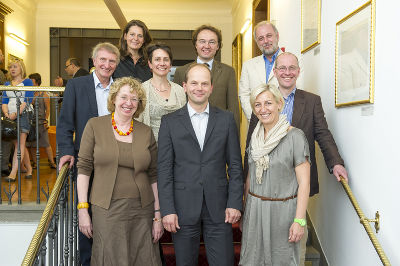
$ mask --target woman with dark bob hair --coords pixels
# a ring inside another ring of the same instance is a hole
[[[120,61],[114,73],[113,78],[128,77],[128,76],[133,77],[138,79],[142,82],[146,81],[152,77],[151,72],[147,64],[146,46],[152,42],[152,38],[148,29],[144,22],[137,20],[130,20],[125,27],[120,38],[119,45],[120,52],[121,56]]]
[[[125,77],[116,80],[111,86],[108,98],[108,109],[112,114],[90,119],[87,124],[83,133],[77,164],[78,171],[77,184],[78,196],[79,230],[89,238],[93,237],[91,265],[161,265],[159,250],[157,243],[163,233],[157,187],[157,146],[151,128],[133,119],[138,117],[143,111],[146,105],[146,98],[145,93],[140,82],[130,77]],[[90,199],[88,199],[89,180],[92,172],[94,173],[91,189]],[[89,201],[92,208],[92,221],[88,213]]]
[[[183,88],[179,85],[168,80],[167,76],[171,69],[173,59],[171,49],[168,45],[161,43],[148,45],[147,52],[149,59],[148,64],[153,74],[153,77],[142,84],[146,92],[147,104],[142,116],[139,117],[139,121],[141,121],[152,128],[156,141],[158,138],[158,134],[161,122],[161,117],[166,114],[170,113],[182,107],[186,104],[186,95]]]

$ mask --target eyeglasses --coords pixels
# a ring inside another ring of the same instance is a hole
[[[289,72],[294,72],[299,68],[296,66],[292,65],[288,67],[284,66],[280,66],[275,68],[280,72],[287,72],[285,71],[289,70]]]
[[[119,96],[121,100],[125,101],[125,102],[129,101],[135,104],[137,104],[140,100],[136,98],[130,98],[126,96]]]
[[[71,63],[69,64],[66,66],[65,65],[65,69],[66,69],[71,65],[73,64]]]
[[[213,46],[215,46],[217,43],[217,41],[213,40],[209,40],[209,41],[202,39],[201,39],[197,41],[199,44],[204,45],[208,43],[208,45]]]

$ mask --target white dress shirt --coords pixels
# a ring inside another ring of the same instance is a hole
[[[112,76],[111,78],[110,76],[110,81],[106,88],[103,88],[101,83],[94,71],[93,74],[95,89],[97,105],[98,112],[98,116],[102,116],[110,114],[107,108],[107,99],[109,94],[109,90],[110,86],[113,82]]]
[[[198,56],[197,59],[197,63],[200,64],[207,64],[209,69],[210,69],[211,72],[213,64],[214,59],[211,59],[211,60],[207,62],[203,62]]]
[[[208,121],[209,115],[209,103],[208,103],[206,108],[203,112],[199,113],[196,112],[191,106],[189,102],[188,102],[187,106],[189,114],[192,124],[194,130],[199,144],[202,152],[203,148]]]

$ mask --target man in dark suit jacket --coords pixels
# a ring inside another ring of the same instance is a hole
[[[93,74],[73,79],[68,82],[64,94],[64,98],[57,126],[56,134],[60,157],[59,165],[60,169],[64,164],[69,162],[69,167],[73,166],[78,154],[82,135],[87,122],[90,118],[105,115],[109,113],[107,109],[107,99],[110,85],[113,83],[112,75],[119,61],[119,49],[110,43],[99,43],[94,47],[92,56],[94,65],[96,69]],[[81,265],[90,265],[91,251],[91,241],[79,231],[79,246]]]
[[[89,72],[81,67],[80,61],[76,58],[70,58],[66,60],[65,67],[65,71],[70,77],[75,78],[83,76],[89,75]],[[67,82],[67,80],[63,79],[62,78],[58,76],[55,80],[54,82],[55,86],[64,87],[66,86]]]
[[[192,41],[198,56],[196,62],[199,63],[207,64],[212,74],[213,93],[211,95],[209,99],[210,104],[224,110],[228,110],[232,112],[238,129],[240,120],[238,96],[235,71],[232,67],[214,60],[215,56],[220,50],[222,46],[222,35],[220,30],[210,25],[202,25],[193,32]],[[174,82],[180,85],[183,83],[185,74],[191,63],[177,68],[174,77]]]
[[[188,68],[183,86],[188,96],[188,102],[186,106],[162,118],[158,143],[158,184],[161,213],[163,217],[163,224],[166,230],[173,233],[173,239],[177,265],[197,265],[200,236],[202,231],[205,243],[208,261],[211,266],[233,265],[234,259],[232,232],[232,223],[236,223],[240,219],[242,207],[243,185],[243,176],[239,142],[237,130],[232,113],[210,106],[208,99],[212,91],[211,74],[208,68],[202,64],[193,64]],[[229,181],[226,175],[227,171],[229,176]]]
[[[274,73],[278,81],[280,90],[285,100],[285,107],[282,113],[286,114],[291,125],[301,129],[305,134],[309,144],[311,160],[310,191],[310,197],[318,193],[319,189],[317,168],[315,154],[315,141],[317,141],[323,154],[327,166],[330,172],[334,174],[339,182],[342,175],[347,180],[347,172],[344,166],[344,162],[339,153],[335,142],[327,124],[324,114],[320,97],[314,94],[302,90],[296,89],[296,81],[299,75],[300,71],[297,57],[290,53],[282,53],[276,59]],[[250,122],[246,144],[246,151],[249,144],[251,136],[258,121],[257,117],[253,113]],[[248,171],[247,151],[245,157],[245,176]]]

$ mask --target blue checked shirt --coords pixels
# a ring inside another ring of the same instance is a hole
[[[285,105],[281,113],[281,114],[285,114],[288,122],[291,124],[292,124],[293,111],[294,95],[295,97],[296,88],[294,88],[292,92],[289,94],[287,98],[284,98],[285,104]]]

